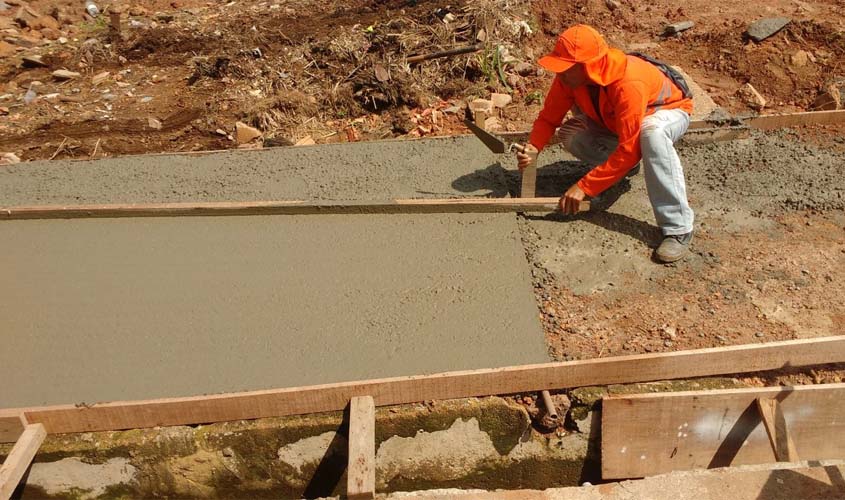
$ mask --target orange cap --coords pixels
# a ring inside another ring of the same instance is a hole
[[[577,63],[588,63],[600,59],[608,53],[609,48],[602,36],[593,28],[586,25],[580,24],[571,27],[560,34],[553,52],[539,59],[538,63],[547,70],[557,73],[564,72]]]

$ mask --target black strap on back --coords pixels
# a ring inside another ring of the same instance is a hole
[[[648,55],[638,52],[631,52],[627,55],[635,56],[648,62],[655,66],[681,90],[685,98],[692,98],[693,96],[689,87],[683,76],[676,70],[667,64]]]
[[[587,87],[594,110],[599,120],[599,123],[603,124],[603,118],[601,114],[600,103],[600,98],[601,86],[588,84]]]

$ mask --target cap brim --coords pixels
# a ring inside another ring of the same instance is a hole
[[[538,64],[547,70],[556,73],[560,73],[564,72],[576,64],[574,61],[569,61],[553,55],[546,55],[538,60]]]

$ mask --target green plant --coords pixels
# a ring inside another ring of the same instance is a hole
[[[490,50],[489,46],[485,46],[484,51],[477,56],[479,67],[487,82],[488,83],[493,83],[495,76],[495,67],[493,61],[494,53]]]
[[[525,103],[529,105],[535,103],[541,103],[543,100],[543,94],[540,90],[535,90],[528,93],[525,97]]]
[[[89,33],[93,33],[109,29],[108,28],[108,24],[106,20],[105,16],[102,15],[90,21],[84,21],[80,23],[80,28],[84,31]]]

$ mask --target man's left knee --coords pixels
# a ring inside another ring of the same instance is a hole
[[[665,145],[666,141],[673,142],[666,122],[650,116],[643,120],[640,133],[640,144],[642,149],[647,150],[652,150],[656,148]]]

